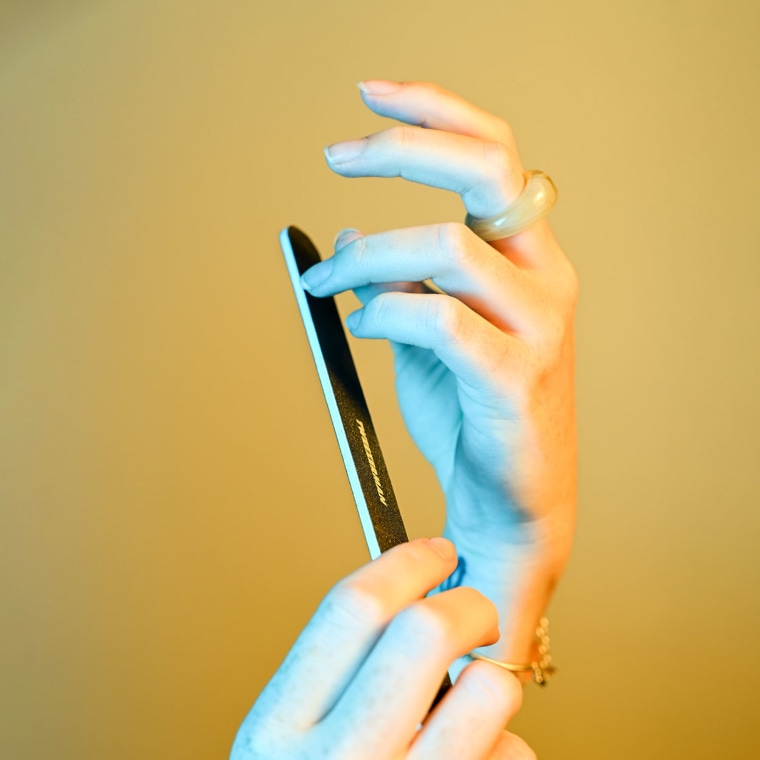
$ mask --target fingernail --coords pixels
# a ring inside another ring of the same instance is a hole
[[[362,152],[366,144],[366,138],[351,140],[337,143],[325,148],[325,155],[329,163],[342,163],[357,158]]]
[[[367,80],[358,82],[357,85],[362,92],[369,95],[385,95],[397,92],[403,87],[401,83],[385,80]]]
[[[333,270],[333,261],[331,257],[313,266],[304,273],[301,278],[301,282],[304,288],[308,290],[316,289],[328,280]]]
[[[353,312],[347,316],[345,322],[348,329],[352,332],[360,325],[363,309],[358,310]]]
[[[359,230],[354,228],[346,228],[339,231],[336,235],[333,242],[333,249],[336,251],[352,242],[362,236]]]
[[[449,561],[456,558],[456,550],[452,542],[442,537],[435,537],[427,540],[427,545],[437,554],[443,559]]]

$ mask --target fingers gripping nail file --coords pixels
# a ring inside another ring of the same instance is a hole
[[[372,559],[393,546],[408,540],[405,528],[390,481],[334,298],[315,298],[302,288],[299,277],[308,269],[322,259],[309,238],[300,230],[292,226],[280,232],[280,241],[300,312],[359,515],[364,534]],[[433,704],[437,704],[452,684],[447,674]]]

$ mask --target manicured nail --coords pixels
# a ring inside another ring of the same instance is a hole
[[[313,266],[304,273],[301,278],[301,282],[304,288],[310,291],[317,288],[326,282],[329,278],[332,272],[333,266],[333,259],[329,258]]]
[[[402,87],[401,83],[385,80],[368,80],[358,82],[357,85],[362,92],[369,95],[385,95],[394,93],[399,91]]]
[[[443,559],[448,561],[456,557],[456,550],[452,542],[442,537],[435,537],[427,540],[427,545],[437,554]]]
[[[346,317],[345,323],[349,330],[353,332],[360,324],[363,310],[359,308],[359,310],[353,312]]]
[[[361,233],[358,229],[352,228],[346,228],[339,231],[336,235],[333,242],[333,250],[336,251],[352,242],[362,236]]]
[[[361,139],[345,141],[334,144],[325,148],[325,154],[328,161],[333,164],[346,162],[356,158],[361,154],[365,147],[367,141],[365,137]]]

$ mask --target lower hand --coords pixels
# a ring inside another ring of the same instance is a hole
[[[428,710],[452,661],[474,648],[498,640],[497,614],[493,605],[473,588],[458,588],[424,599],[425,595],[456,568],[456,551],[448,540],[436,538],[417,540],[395,547],[339,583],[327,596],[241,726],[234,744],[230,760],[309,760],[317,758],[379,760],[481,760],[503,758],[528,760],[536,757],[522,740],[502,729],[521,705],[522,691],[516,677],[489,662],[475,661],[465,668],[454,685],[429,715]]]

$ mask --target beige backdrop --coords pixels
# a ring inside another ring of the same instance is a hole
[[[552,220],[582,279],[578,327],[582,510],[575,553],[551,612],[559,676],[544,692],[531,687],[516,729],[547,758],[758,758],[758,730],[758,434],[759,126],[760,8],[756,0],[597,2],[404,1],[359,2],[147,0],[4,1],[0,16],[0,756],[15,759],[225,758],[238,723],[326,589],[368,556],[277,245],[278,229],[297,222],[326,250],[342,225],[369,231],[462,217],[459,199],[397,181],[340,179],[327,171],[321,151],[326,143],[379,130],[384,123],[364,110],[353,82],[370,77],[434,80],[512,121],[526,165],[550,171],[562,193]],[[432,474],[408,441],[396,409],[386,345],[356,345],[356,354],[403,511],[413,536],[440,530],[442,504]]]

